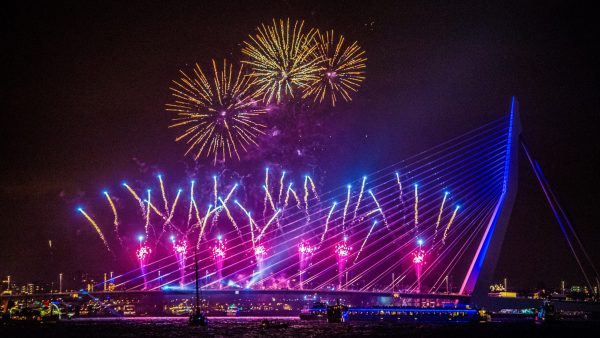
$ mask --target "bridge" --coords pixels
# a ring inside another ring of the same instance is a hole
[[[110,278],[96,285],[92,298],[113,297],[193,297],[194,265],[199,265],[203,298],[217,300],[270,296],[303,299],[312,297],[327,299],[340,298],[363,304],[370,302],[389,304],[400,301],[451,302],[470,303],[488,308],[522,304],[536,304],[539,300],[490,298],[488,294],[518,189],[518,152],[524,151],[590,288],[592,283],[583,266],[586,259],[593,266],[537,163],[532,157],[521,137],[518,102],[513,98],[506,116],[447,141],[440,145],[354,181],[347,185],[324,193],[317,193],[309,176],[294,190],[291,181],[284,183],[285,173],[266,172],[263,199],[254,204],[255,217],[238,202],[228,201],[238,184],[225,198],[218,198],[215,185],[214,204],[201,216],[194,199],[192,182],[188,223],[194,211],[197,215],[197,224],[184,233],[186,243],[197,243],[193,254],[189,254],[184,241],[172,240],[174,253],[158,237],[152,250],[166,253],[153,261],[139,252],[147,246],[138,245],[139,268]],[[165,216],[150,203],[150,191],[146,200],[138,199],[149,226],[152,209],[159,215]],[[458,280],[459,288],[449,287],[450,275]],[[166,210],[168,202],[159,176]],[[117,291],[107,292],[109,285]],[[577,251],[585,253],[583,260]],[[55,294],[46,297],[68,296]],[[131,187],[126,187],[137,196]]]

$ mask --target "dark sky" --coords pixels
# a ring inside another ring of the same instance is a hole
[[[599,113],[597,55],[592,51],[598,40],[588,16],[590,9],[567,3],[542,2],[525,7],[519,2],[448,4],[384,2],[271,1],[267,2],[198,1],[187,3],[170,1],[160,5],[143,2],[136,4],[37,4],[21,2],[3,18],[2,159],[0,163],[0,275],[12,274],[19,282],[28,279],[49,280],[61,272],[110,270],[110,261],[87,224],[74,211],[75,203],[129,177],[149,176],[153,170],[140,174],[139,161],[180,180],[191,160],[182,158],[183,146],[173,142],[174,132],[166,128],[171,115],[162,109],[169,99],[167,87],[179,70],[196,62],[207,64],[211,58],[239,58],[240,43],[259,23],[274,18],[305,19],[309,25],[340,32],[363,45],[368,57],[367,79],[352,104],[340,105],[334,113],[341,117],[330,158],[321,166],[337,173],[326,176],[331,186],[396,162],[506,114],[511,94],[520,98],[523,135],[571,217],[594,261],[599,262],[600,227],[594,214],[598,203],[598,141]],[[497,271],[498,280],[506,275],[514,287],[536,286],[540,280],[554,287],[563,277],[569,284],[583,281],[530,169],[522,160],[520,190]],[[48,239],[54,243],[50,254]]]

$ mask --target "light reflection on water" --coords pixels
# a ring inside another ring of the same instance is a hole
[[[438,324],[378,322],[352,322],[336,324],[329,324],[324,321],[302,321],[295,317],[269,317],[270,322],[287,323],[288,327],[278,328],[262,328],[261,321],[265,318],[257,317],[210,317],[209,327],[189,327],[186,317],[122,317],[120,318],[79,318],[46,325],[24,325],[20,324],[0,325],[0,337],[82,337],[86,338],[101,337],[191,337],[292,337],[297,338],[320,337],[362,337],[370,336],[423,337],[476,337],[480,338],[497,337],[584,337],[594,337],[600,327],[599,322],[560,322],[547,325],[538,325],[532,322],[489,323],[467,324]]]

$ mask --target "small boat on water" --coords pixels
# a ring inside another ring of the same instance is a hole
[[[266,329],[270,329],[285,328],[289,327],[289,323],[283,322],[272,321],[267,319],[263,319],[265,320],[261,321],[261,328]]]
[[[239,310],[235,304],[231,304],[227,309],[226,311],[226,315],[229,317],[235,317],[239,315]]]
[[[453,322],[462,323],[487,321],[489,316],[485,311],[472,308],[468,305],[460,304],[448,304],[441,307],[430,308],[414,307],[393,306],[373,307],[351,307],[338,304],[332,306],[328,306],[323,303],[316,303],[308,309],[303,309],[300,315],[300,319],[305,320],[322,320],[327,319],[329,323],[351,321],[384,321],[407,322]]]
[[[315,302],[312,306],[302,309],[299,316],[301,320],[323,320],[327,318],[327,305],[322,302]]]

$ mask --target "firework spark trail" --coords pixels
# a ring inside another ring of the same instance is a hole
[[[202,218],[200,216],[199,211],[197,205],[195,201],[193,201],[193,205],[195,213],[196,219],[196,225],[191,228],[190,231],[193,230],[194,227],[199,227],[201,222],[202,222]]]
[[[234,203],[239,206],[246,215],[247,215],[249,224],[251,237],[251,241],[254,248],[255,239],[254,241],[254,227],[255,223],[252,217],[251,218],[251,213],[248,211],[236,200]]]
[[[350,200],[351,190],[351,185],[348,185],[347,188],[347,196],[345,204],[343,211],[342,224],[342,230],[345,234],[345,220]]]
[[[192,212],[194,201],[194,185],[195,181],[193,179],[190,184],[190,199],[188,211],[187,226],[187,228],[189,228],[192,217]]]
[[[275,99],[277,103],[281,103],[286,96],[294,97],[294,91],[305,88],[308,82],[317,80],[320,67],[321,56],[314,54],[317,47],[314,38],[317,32],[314,28],[303,32],[304,22],[294,21],[292,30],[290,27],[290,20],[288,17],[287,22],[281,19],[278,24],[274,18],[272,25],[261,24],[257,29],[257,34],[249,37],[249,42],[245,40],[242,53],[249,58],[242,63],[249,64],[253,71],[252,75],[258,88],[257,93],[261,95],[264,103],[269,103]]]
[[[281,200],[283,191],[284,178],[286,173],[287,172],[283,171],[280,179],[279,186],[280,186],[278,198],[278,202],[279,206],[281,204]]]
[[[221,210],[220,210],[216,212],[215,217],[214,216],[210,226],[211,230],[214,226],[215,227],[219,220],[219,216],[221,215]],[[237,187],[237,182],[231,189],[225,198],[225,204],[227,204],[227,203],[233,194],[233,193]],[[221,199],[219,196],[218,201],[221,201]],[[221,209],[222,209],[222,207],[218,208]],[[236,225],[235,225],[236,227],[238,226]],[[238,233],[239,235],[239,230]]]
[[[222,281],[223,277],[222,272],[223,266],[223,262],[225,258],[226,246],[223,242],[222,238],[219,236],[216,243],[212,248],[213,258],[215,262],[217,273],[217,279],[220,290],[223,286]]]
[[[183,287],[185,284],[185,275],[186,277],[185,270],[186,266],[185,262],[186,260],[187,242],[184,238],[184,240],[176,241],[174,237],[171,238],[173,245],[173,251],[175,255],[178,265],[180,273],[180,287]]]
[[[225,201],[223,201],[220,197],[219,200],[229,219],[232,224],[240,237],[241,239],[241,232],[238,227],[227,206]]]
[[[355,207],[353,218],[353,222],[354,222],[357,216],[357,214],[362,198],[366,181],[367,176],[363,176],[363,178],[359,194],[356,206]]]
[[[347,237],[344,237],[343,242],[337,244],[335,248],[335,253],[337,254],[338,266],[338,289],[342,289],[342,283],[344,272],[346,272],[346,265],[347,261],[352,249],[353,248],[347,245]]]
[[[148,229],[150,222],[150,211],[151,209],[149,204],[151,203],[151,191],[149,188],[147,191],[147,197],[146,204],[147,202],[145,221],[145,232],[146,238],[149,238],[149,234]]]
[[[180,70],[180,80],[174,81],[170,89],[174,102],[166,105],[166,110],[175,113],[169,128],[185,128],[175,141],[185,140],[188,146],[185,156],[193,152],[195,161],[204,154],[208,158],[212,158],[213,166],[219,161],[224,162],[227,158],[241,160],[239,147],[244,152],[248,151],[248,146],[258,146],[256,140],[259,135],[263,135],[266,126],[255,121],[266,112],[255,104],[259,94],[252,90],[254,79],[244,73],[242,65],[234,75],[233,66],[224,60],[222,69],[217,69],[216,61],[212,59],[213,77],[214,82],[210,83],[197,63],[193,70],[193,77]]]
[[[319,73],[319,77],[312,79],[308,86],[304,87],[303,97],[313,97],[314,102],[322,102],[328,94],[332,105],[334,107],[339,95],[347,102],[352,100],[350,93],[357,91],[365,77],[366,59],[364,50],[359,47],[357,41],[348,46],[344,46],[344,37],[338,34],[337,43],[334,34],[334,30],[325,32],[325,34],[317,33],[317,47],[315,54],[321,58]]]
[[[441,220],[444,207],[448,194],[448,192],[445,192],[444,195],[439,211],[438,217],[436,223],[435,229],[434,232],[433,243],[435,243],[436,238],[438,230],[439,225]]]
[[[418,235],[418,184],[414,184],[414,198],[415,200],[414,205],[414,209],[415,227],[415,235]]]
[[[309,180],[311,185],[311,189],[314,195],[318,202],[319,200],[320,202],[320,198],[316,190],[316,187],[311,177],[309,176],[308,175],[308,180]]]
[[[97,224],[82,208],[78,208],[78,211],[84,215],[84,216],[90,223],[94,228],[98,234],[108,251],[112,253],[112,251],[109,246],[101,230]]]
[[[122,247],[123,243],[119,233],[119,226],[117,210],[115,205],[107,191],[105,191],[104,194],[106,197],[113,213],[114,219],[113,223],[114,225],[114,231],[119,242]]]
[[[226,197],[224,201],[226,203],[227,203],[236,189],[237,189],[238,185],[236,182]]]
[[[218,206],[219,203],[218,190],[217,178],[216,175],[213,175],[213,183],[214,205]],[[211,222],[211,229],[216,226],[218,219],[220,215],[220,211],[217,211]]]
[[[179,197],[182,191],[182,189],[178,189],[178,191],[174,200],[173,204],[171,205],[171,209],[166,220],[164,224],[167,225],[171,226],[171,221],[173,217],[175,208],[179,199]],[[163,228],[164,230],[164,227]]]
[[[159,216],[164,220],[166,221],[167,219],[163,213],[159,211],[153,203],[148,203],[148,201],[146,200],[143,201],[148,204],[151,209]]]
[[[157,215],[164,221],[163,225],[163,229],[162,233],[166,232],[166,226],[168,225],[172,227],[178,232],[184,234],[178,228],[174,226],[170,219],[168,214],[166,215],[159,211],[157,207],[152,203],[150,203],[146,200],[144,200],[144,204],[145,202],[154,212]]]
[[[447,235],[454,220],[456,215],[459,208],[457,205],[453,213],[445,230],[443,236],[442,243],[444,246],[446,239]]]
[[[326,220],[323,233],[321,237],[321,243],[323,242],[328,229],[328,225],[332,214],[337,204],[336,202],[333,202],[332,206],[330,210],[326,219]]]
[[[270,193],[267,187],[265,186],[263,186],[263,188],[265,191],[265,195],[266,199],[269,203],[269,205],[273,211],[275,211],[277,210],[275,206],[274,202]]]
[[[291,181],[288,186],[288,188],[286,192],[286,196],[284,201],[284,205],[283,209],[285,210],[286,206],[287,207],[290,195],[290,193],[291,187],[293,183]]]
[[[163,200],[164,205],[165,213],[168,213],[169,212],[168,203],[166,196],[166,192],[165,191],[163,182],[162,177],[162,175],[158,175],[159,183],[160,183],[161,193]]]
[[[266,217],[267,208],[267,204],[269,193],[268,179],[269,177],[269,170],[268,166],[265,170],[265,183],[263,186],[263,187],[265,191],[264,203],[263,214],[263,218]]]
[[[396,175],[396,179],[399,189],[399,200],[402,206],[404,204],[403,197],[403,191],[402,184],[400,178],[400,176],[398,172],[396,172],[395,175]]]
[[[122,184],[133,196],[138,202],[140,206],[143,215],[144,214],[146,213],[145,210],[144,204],[142,200],[137,194],[128,184],[124,182]]]
[[[148,256],[151,254],[152,250],[148,246],[144,245],[143,246],[140,240],[140,245],[139,249],[136,250],[136,255],[139,261],[141,273],[143,277],[144,285],[144,290],[147,290],[148,288],[147,274],[146,270],[147,260]]]
[[[258,236],[255,241],[259,241],[269,226],[278,215],[281,211],[281,209],[279,209],[269,220],[265,226],[263,227]]]
[[[263,187],[264,189],[270,205],[273,212],[277,212],[277,208],[275,206],[274,202],[270,193],[268,189],[264,186]],[[277,218],[277,228],[282,231],[281,226],[281,225],[279,221],[279,218]]]
[[[213,189],[214,201],[214,205],[217,205],[218,203],[218,190],[217,179],[216,175],[213,175]]]
[[[377,207],[377,209],[380,213],[382,217],[387,229],[389,230],[389,225],[387,221],[387,219],[378,201],[372,191],[373,190],[369,190],[369,192]]]
[[[199,232],[198,237],[196,248],[197,249],[199,249],[202,237],[203,237],[205,228],[206,226],[207,220],[211,214],[211,211],[213,206],[211,205],[209,205],[207,212],[204,218],[203,217],[202,225]]]
[[[363,249],[366,243],[374,228],[377,223],[377,221],[374,221],[367,235],[362,243],[362,244],[358,252],[353,263],[354,264],[358,260],[359,256]]]
[[[397,171],[395,174],[396,176],[396,180],[398,185],[399,191],[399,196],[400,206],[402,214],[402,224],[406,226],[406,214],[405,205],[403,197],[403,189],[400,177],[400,175]]]
[[[298,196],[295,191],[291,188],[292,185],[290,184],[288,188],[288,192],[291,191],[293,196],[294,196],[295,200],[296,200],[298,209],[301,209],[301,201],[298,197]],[[286,201],[285,205],[287,205],[288,196],[286,196]]]
[[[308,224],[310,220],[309,208],[308,201],[308,192],[309,194],[308,185],[308,176],[305,176],[304,185],[304,202],[305,206],[306,222]]]

